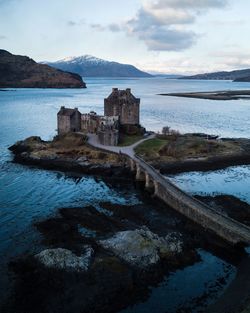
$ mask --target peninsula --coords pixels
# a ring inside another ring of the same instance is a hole
[[[78,74],[67,72],[61,70],[55,69],[47,65],[43,64],[39,64],[30,58],[26,56],[14,55],[9,52],[5,50],[0,50],[0,88],[86,88],[86,85]]]
[[[195,92],[188,92],[168,93],[160,94],[158,95],[165,96],[174,96],[179,97],[196,98],[200,99],[219,100],[233,100],[246,99],[250,99],[250,90],[226,90],[224,91],[215,91]]]

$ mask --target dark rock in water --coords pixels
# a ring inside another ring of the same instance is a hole
[[[211,206],[212,207],[216,209],[221,213],[230,217],[248,226],[250,226],[250,205],[247,203],[233,196],[229,195],[219,195],[215,196],[195,196],[195,197]]]
[[[17,142],[13,145],[9,147],[9,150],[16,154],[22,153],[25,152],[30,152],[36,148],[43,149],[44,149],[45,145],[42,144],[45,143],[39,136],[30,136],[32,137],[28,137],[26,140]]]
[[[113,237],[103,240],[99,241],[102,247],[113,252],[117,256],[129,264],[141,268],[146,268],[150,266],[155,265],[160,261],[162,257],[172,256],[178,254],[182,252],[182,242],[179,234],[178,238],[171,236],[174,234],[170,234],[164,238],[157,235],[153,233],[148,229],[144,227],[143,229],[129,230],[116,233]]]
[[[142,205],[124,206],[117,204],[102,203],[98,208],[90,207],[60,209],[58,215],[34,224],[43,236],[43,242],[48,248],[35,256],[26,256],[13,262],[10,267],[16,279],[13,293],[9,301],[5,303],[1,313],[45,313],[49,312],[58,313],[93,313],[115,313],[131,304],[145,300],[150,292],[150,287],[157,285],[168,272],[200,260],[194,248],[192,239],[184,231],[175,227],[183,227],[183,224],[166,222],[171,218],[175,220],[181,218],[171,211],[164,210],[156,200],[153,207],[147,206],[142,211]],[[95,231],[95,235],[91,237],[86,236],[80,229]],[[147,223],[149,227],[142,226],[138,216],[142,213],[142,219]],[[151,230],[150,218],[155,231]],[[167,223],[160,223],[160,217]],[[86,245],[91,248],[86,252]],[[83,265],[79,269],[79,263]]]
[[[33,60],[28,57],[24,56],[14,55],[4,50],[0,50],[0,88],[86,88],[86,84],[82,80],[81,76],[77,74],[66,72],[56,69],[44,64],[38,64]]]
[[[76,255],[69,250],[61,248],[51,249],[47,249],[40,252],[39,254],[35,255],[36,259],[47,268],[58,269],[68,271],[78,271],[76,272],[87,271],[89,268],[90,264],[93,253],[94,252],[92,248],[88,246],[84,246],[84,253],[79,256]]]

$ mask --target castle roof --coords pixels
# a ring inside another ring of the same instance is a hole
[[[71,116],[75,114],[78,110],[77,108],[73,109],[69,108],[61,107],[60,112],[59,110],[58,115],[69,116]]]
[[[139,102],[140,100],[140,99],[135,97],[131,92],[131,89],[127,88],[129,89],[124,90],[120,90],[117,88],[113,88],[112,92],[111,93],[106,99],[110,100],[114,100],[125,99],[135,102]]]

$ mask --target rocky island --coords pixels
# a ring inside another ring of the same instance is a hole
[[[56,69],[44,64],[39,64],[30,58],[25,56],[14,55],[5,50],[0,50],[0,88],[86,88],[86,85],[83,81],[80,75]]]

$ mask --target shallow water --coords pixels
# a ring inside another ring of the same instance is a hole
[[[226,262],[224,262],[210,253],[203,250],[199,250],[201,261],[169,275],[165,279],[157,288],[153,288],[150,298],[143,303],[138,304],[121,311],[121,313],[149,313],[153,312],[162,313],[175,313],[179,308],[192,310],[192,312],[199,312],[200,308],[204,307],[204,304],[210,304],[215,295],[220,295],[223,289],[228,286],[235,276],[235,267]],[[220,279],[225,277],[225,284],[221,284]],[[202,299],[201,306],[198,305],[199,299]],[[212,291],[210,294],[207,294],[208,289]]]
[[[248,165],[246,166],[236,166],[227,168],[222,170],[203,172],[189,172],[171,176],[168,176],[173,183],[177,185],[182,189],[189,193],[196,195],[213,195],[211,196],[222,194],[232,195],[250,204],[250,166]]]
[[[41,251],[40,237],[33,227],[33,222],[47,217],[56,214],[58,208],[68,206],[98,205],[99,201],[107,201],[130,204],[140,202],[137,192],[132,185],[130,189],[111,186],[102,180],[91,177],[75,177],[58,172],[46,171],[11,163],[11,155],[7,148],[15,142],[32,135],[39,135],[45,140],[52,139],[56,132],[56,114],[60,106],[77,107],[83,112],[93,110],[99,113],[103,113],[103,98],[109,94],[112,87],[125,88],[130,87],[135,95],[141,98],[141,123],[149,129],[157,131],[167,125],[185,132],[204,132],[236,137],[250,137],[250,101],[246,100],[230,101],[218,101],[158,96],[157,94],[166,92],[238,89],[247,89],[249,84],[243,83],[170,80],[155,78],[151,79],[87,79],[88,89],[76,90],[18,89],[0,93],[0,106],[1,110],[0,129],[0,264],[0,296],[7,290],[7,263],[11,258],[27,251],[32,252]],[[164,288],[157,289],[153,294],[154,299],[158,299],[161,304],[161,309],[168,308],[168,304],[162,300],[162,294],[173,296],[171,282],[176,280],[174,295],[192,297],[199,297],[199,288],[194,289],[192,295],[188,294],[183,289],[182,283],[178,283],[178,273],[172,275],[170,279],[163,283]],[[217,280],[212,271],[217,271],[223,276],[224,261],[205,253],[200,272],[207,266],[212,266],[207,278],[212,282]],[[238,181],[238,193],[243,198],[249,199],[249,192],[245,185],[250,181],[241,178],[243,172],[249,173],[245,167],[240,167],[233,172],[232,182]],[[217,190],[232,193],[236,190],[235,184],[225,179],[223,184],[206,184],[207,192]],[[184,277],[192,284],[192,275]],[[232,267],[230,275],[234,275],[235,271]],[[193,269],[186,270],[191,273],[197,272]],[[180,186],[184,188],[189,185],[185,183]],[[179,185],[178,178],[174,178]],[[224,175],[219,174],[218,179]]]

